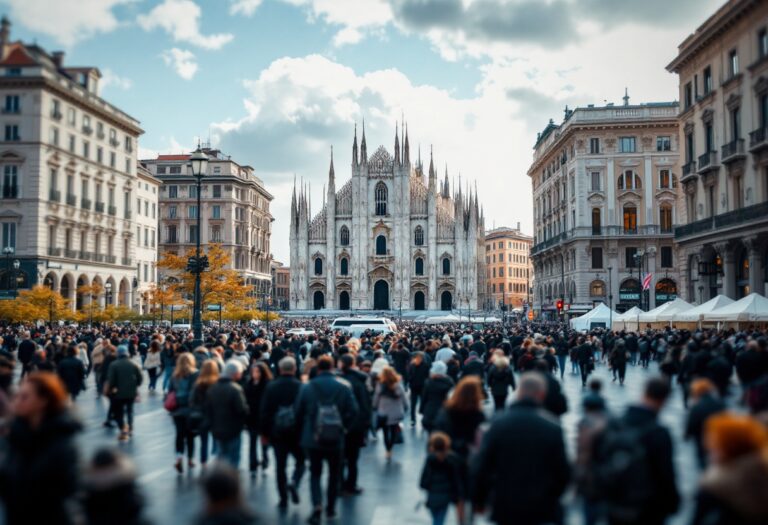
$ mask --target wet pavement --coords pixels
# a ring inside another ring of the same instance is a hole
[[[135,408],[134,436],[130,442],[118,445],[115,431],[101,427],[107,409],[105,399],[96,398],[94,385],[89,382],[89,389],[77,400],[77,408],[87,428],[81,439],[85,459],[101,446],[118,446],[132,458],[138,468],[140,485],[147,500],[147,517],[155,523],[190,523],[201,510],[202,498],[198,485],[200,466],[179,476],[174,469],[174,428],[171,419],[162,407],[162,395],[149,395],[142,386],[142,398]],[[425,434],[418,425],[414,429],[407,424],[404,429],[405,444],[396,446],[391,464],[385,461],[382,439],[363,448],[360,460],[360,485],[365,490],[361,496],[343,498],[338,505],[337,524],[398,525],[431,523],[428,512],[420,503],[424,497],[418,486],[425,448]],[[271,467],[252,478],[242,470],[246,499],[264,523],[295,524],[304,523],[310,511],[308,471],[300,487],[301,503],[284,513],[278,512],[273,460],[270,456]],[[691,444],[682,442],[685,413],[680,392],[677,386],[661,417],[674,434],[678,483],[686,502],[683,509],[670,523],[678,524],[687,523],[698,473]],[[609,369],[599,365],[594,375],[604,380],[604,391],[613,412],[619,412],[629,403],[639,399],[645,379],[655,371],[629,366],[626,383],[623,387],[611,382]],[[564,382],[564,390],[568,398],[569,411],[562,419],[571,454],[574,446],[576,424],[581,415],[580,399],[583,393],[579,376],[571,374],[569,363]],[[568,524],[580,525],[581,519],[577,503],[570,493],[565,499],[568,509]],[[247,458],[247,436],[243,433],[243,458]],[[485,523],[484,519],[476,519],[474,523]],[[452,517],[447,523],[455,523]]]

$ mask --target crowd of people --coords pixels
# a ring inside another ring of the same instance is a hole
[[[256,518],[241,492],[239,468],[254,475],[273,466],[281,511],[301,502],[304,473],[309,469],[310,524],[336,519],[338,499],[362,494],[358,473],[361,448],[381,440],[386,461],[394,461],[406,426],[421,427],[428,437],[419,482],[434,524],[443,524],[452,508],[461,525],[483,514],[496,524],[565,524],[564,495],[572,489],[578,496],[584,524],[661,525],[678,512],[681,504],[671,434],[658,417],[671,395],[680,395],[688,410],[685,430],[701,471],[691,519],[692,525],[754,525],[768,523],[768,336],[761,330],[643,330],[637,333],[596,330],[579,334],[558,323],[521,323],[480,327],[402,323],[394,333],[351,336],[330,329],[327,319],[302,319],[273,323],[271,329],[226,325],[206,328],[202,345],[189,334],[148,326],[8,326],[0,328],[0,495],[7,523],[146,524],[143,496],[132,461],[117,448],[97,451],[82,468],[76,438],[83,429],[74,409],[82,392],[92,388],[109,403],[104,426],[115,428],[118,444],[134,440],[134,404],[141,395],[160,396],[176,430],[168,462],[180,473],[200,470],[206,502],[198,523],[252,524]],[[641,398],[617,413],[609,410],[601,380],[591,375],[597,366],[610,368],[612,381],[623,386],[628,367],[650,368]],[[560,418],[570,410],[581,414],[571,455]],[[582,381],[582,399],[568,399],[562,386],[565,381]],[[292,325],[312,329],[315,335],[291,335]]]

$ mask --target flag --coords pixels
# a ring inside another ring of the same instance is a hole
[[[649,273],[650,274],[647,274],[643,280],[642,287],[643,290],[649,290],[651,285],[652,277],[653,274]]]

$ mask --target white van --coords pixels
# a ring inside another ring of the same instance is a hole
[[[341,317],[334,320],[331,325],[331,330],[335,331],[336,330],[351,326],[362,327],[367,327],[373,329],[386,329],[387,332],[394,332],[398,329],[390,319],[381,317]]]

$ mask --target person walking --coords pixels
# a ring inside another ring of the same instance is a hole
[[[169,388],[175,365],[177,356],[172,339],[170,338],[165,341],[165,345],[161,352],[161,356],[163,375],[163,392],[167,393]]]
[[[115,450],[105,448],[96,451],[85,471],[83,481],[84,490],[83,501],[83,507],[86,525],[149,525],[142,515],[144,504],[144,499],[138,486],[136,468],[126,456]]]
[[[279,499],[279,509],[287,510],[289,493],[292,501],[297,506],[300,502],[298,490],[305,468],[305,456],[299,442],[295,406],[302,384],[296,377],[296,360],[292,357],[284,357],[278,363],[279,375],[267,384],[261,400],[261,433],[268,440],[275,455],[276,480]],[[295,464],[291,482],[288,484],[287,465],[289,456],[293,456]]]
[[[105,394],[111,396],[114,415],[120,430],[119,441],[127,441],[132,433],[133,429],[133,406],[138,394],[138,389],[144,379],[140,367],[130,359],[128,347],[120,344],[117,349],[117,359],[108,366],[107,377],[104,388]]]
[[[201,484],[205,499],[204,509],[201,515],[194,521],[194,525],[253,525],[258,522],[253,512],[244,501],[240,479],[236,469],[226,464],[217,464],[204,476]]]
[[[78,396],[85,388],[86,365],[78,358],[79,348],[74,345],[70,345],[66,350],[66,356],[60,362],[57,368],[57,372],[64,383],[73,401],[76,401]]]
[[[213,360],[208,360],[203,363],[194,386],[191,398],[189,422],[189,427],[200,438],[200,454],[199,456],[201,465],[204,469],[207,463],[210,447],[210,431],[205,416],[205,409],[207,398],[208,389],[220,379],[220,372],[219,365]]]
[[[242,377],[243,371],[243,366],[239,359],[232,359],[227,361],[220,377],[217,382],[208,388],[204,413],[206,422],[215,441],[219,459],[227,462],[235,469],[239,468],[241,453],[241,436],[248,414],[248,407],[242,387],[238,384]]]
[[[316,362],[317,374],[302,388],[296,407],[296,418],[301,430],[301,444],[308,452],[310,461],[312,513],[309,519],[310,525],[320,523],[322,516],[322,496],[321,479],[324,463],[328,464],[328,478],[326,512],[326,517],[333,520],[336,516],[335,505],[340,482],[343,444],[346,430],[352,426],[358,413],[358,408],[351,388],[347,382],[333,374],[333,358],[328,355],[321,355]]]
[[[495,411],[500,411],[504,409],[510,387],[514,390],[516,385],[514,376],[510,364],[509,359],[500,352],[494,354],[491,365],[487,374],[487,381],[494,403]]]
[[[411,426],[415,426],[416,420],[417,407],[422,397],[424,386],[430,374],[430,366],[423,352],[415,352],[410,362],[407,373],[408,379],[408,384],[410,396],[410,404]]]
[[[576,349],[576,356],[578,363],[582,381],[582,387],[586,387],[588,378],[594,367],[594,353],[592,345],[585,341],[584,337],[579,337],[579,345]]]
[[[260,465],[263,471],[268,468],[268,446],[266,440],[261,444],[262,450],[261,462],[259,460],[258,449],[261,438],[260,426],[262,421],[261,414],[261,405],[263,394],[272,377],[271,371],[266,363],[262,361],[257,361],[252,364],[244,390],[249,411],[246,423],[249,436],[249,469],[251,476],[255,475]]]
[[[195,360],[191,353],[185,352],[179,355],[170,384],[170,390],[169,395],[175,396],[176,404],[172,414],[175,430],[175,447],[176,457],[174,466],[179,474],[183,473],[183,464],[184,454],[186,449],[188,468],[192,469],[194,465],[194,434],[189,424],[190,420],[193,390],[198,376]]]
[[[700,468],[706,468],[708,455],[704,440],[704,432],[706,423],[712,416],[725,410],[725,405],[720,397],[714,384],[707,379],[695,379],[690,386],[692,404],[687,417],[685,432],[685,438],[693,440],[696,447],[698,464]]]
[[[372,418],[372,400],[367,388],[368,375],[356,369],[354,356],[345,353],[340,358],[341,377],[349,383],[358,406],[358,412],[354,422],[348,430],[345,437],[344,452],[344,474],[341,488],[346,495],[360,495],[364,490],[357,485],[358,475],[358,462],[361,448],[366,445],[366,439]],[[411,390],[415,385],[411,383]]]
[[[474,375],[461,379],[438,415],[433,429],[445,432],[450,438],[453,451],[459,456],[466,465],[470,454],[477,444],[478,428],[486,420],[482,408],[484,398],[481,380]]]
[[[392,367],[384,367],[378,376],[379,380],[374,393],[373,408],[376,412],[377,416],[378,427],[382,429],[384,439],[386,461],[391,461],[393,447],[396,441],[402,438],[400,425],[408,410],[408,400],[399,375]]]
[[[427,432],[431,432],[434,427],[434,423],[449,393],[454,386],[454,382],[447,374],[447,365],[442,361],[437,360],[430,366],[430,377],[425,383],[423,391],[420,409],[422,416],[422,426]]]
[[[5,516],[4,523],[8,525],[35,524],[52,524],[69,525],[75,523],[72,510],[80,486],[77,449],[75,439],[83,426],[72,417],[67,408],[67,391],[61,380],[52,372],[32,372],[25,376],[13,401],[13,417],[5,443],[4,458],[0,465],[0,498]]]
[[[472,492],[473,511],[482,515],[489,503],[491,508],[490,518],[493,523],[524,525],[560,524],[564,521],[560,500],[567,487],[570,476],[570,467],[567,460],[563,432],[558,423],[542,412],[541,407],[546,395],[547,382],[539,372],[527,372],[521,378],[516,401],[505,412],[494,419],[484,437],[472,469],[474,482]]]
[[[161,349],[160,341],[155,340],[150,343],[146,358],[144,361],[144,369],[147,370],[149,380],[148,383],[148,389],[150,393],[154,393],[156,389],[156,385],[159,373],[162,366]]]
[[[627,349],[624,340],[619,339],[615,342],[614,347],[610,355],[609,360],[610,365],[613,371],[613,378],[614,382],[618,378],[620,385],[624,384],[626,373],[627,362],[630,354]]]
[[[465,493],[465,479],[462,475],[461,460],[452,452],[449,436],[441,432],[435,432],[429,437],[428,449],[429,453],[426,459],[420,478],[420,487],[427,492],[427,498],[426,505],[432,515],[432,525],[443,525],[450,505],[456,505],[459,516],[459,524],[464,522],[463,502],[462,498]]]

